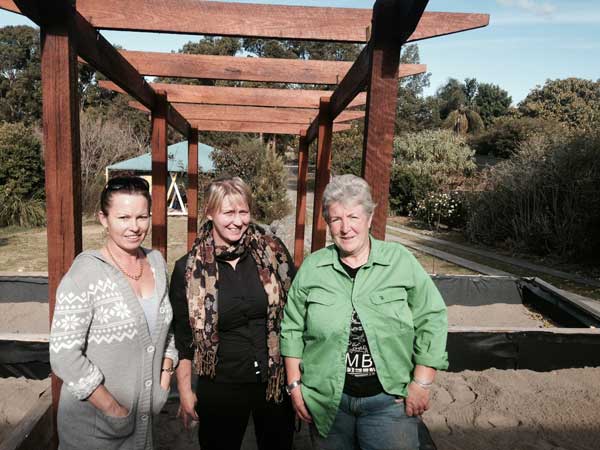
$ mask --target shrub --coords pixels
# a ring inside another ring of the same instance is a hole
[[[536,118],[520,117],[498,118],[484,133],[470,138],[469,143],[477,154],[487,155],[491,155],[502,158],[508,158],[514,154],[522,143],[537,133],[551,133],[554,129],[561,128],[558,123]]]
[[[535,135],[523,144],[513,158],[494,167],[490,172],[490,178],[484,191],[480,193],[473,204],[466,231],[470,239],[491,244],[505,243],[541,255],[553,253],[566,258],[583,257],[596,258],[600,249],[600,236],[597,231],[600,224],[600,162],[597,156],[600,150],[600,135],[597,131],[570,135]]]
[[[0,227],[8,226],[33,227],[45,225],[46,221],[45,208],[45,201],[38,197],[27,199],[22,199],[12,195],[7,195],[5,191],[0,190]]]
[[[389,201],[390,211],[396,214],[403,215],[408,215],[420,200],[425,198],[428,194],[436,189],[437,185],[428,174],[420,175],[412,168],[404,165],[393,165],[391,172]]]
[[[436,130],[416,133],[410,133],[395,139],[394,144],[394,156],[390,189],[390,210],[399,213],[407,213],[419,201],[423,199],[430,192],[447,192],[453,190],[462,185],[467,177],[474,173],[476,167],[473,158],[474,153],[466,143],[464,138],[448,130]]]
[[[413,210],[411,215],[417,219],[428,224],[431,227],[439,228],[440,225],[444,225],[450,228],[460,228],[465,225],[467,216],[467,210],[463,195],[457,191],[453,191],[449,193],[429,193],[425,198],[418,202]]]

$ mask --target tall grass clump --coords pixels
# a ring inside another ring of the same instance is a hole
[[[584,133],[535,135],[523,143],[513,158],[495,166],[490,172],[484,189],[472,204],[467,227],[467,235],[471,240],[493,245],[502,244],[539,255],[553,254],[568,259],[597,258],[600,251],[600,143],[600,133],[596,131]]]

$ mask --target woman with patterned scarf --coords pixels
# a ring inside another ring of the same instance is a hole
[[[255,426],[255,435],[259,450],[284,450],[292,448],[294,413],[288,397],[283,395],[285,390],[285,371],[279,348],[280,326],[287,294],[294,272],[294,266],[285,245],[277,238],[251,222],[252,197],[249,188],[239,177],[216,180],[208,187],[204,212],[207,221],[202,227],[191,251],[176,262],[171,281],[170,296],[174,312],[173,323],[176,343],[181,361],[176,373],[180,400],[179,415],[187,429],[192,422],[199,421],[199,442],[202,450],[240,450],[250,413]],[[197,376],[195,394],[192,388],[192,372]]]

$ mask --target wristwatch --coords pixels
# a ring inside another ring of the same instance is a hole
[[[170,374],[171,376],[174,372],[175,374],[175,369],[172,367],[166,367],[168,368],[163,368],[162,367],[161,372],[166,372]]]
[[[288,395],[291,395],[292,391],[292,390],[301,385],[301,380],[298,379],[285,386],[285,389]]]

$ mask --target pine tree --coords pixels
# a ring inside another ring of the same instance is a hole
[[[274,146],[269,145],[264,148],[263,158],[260,163],[256,177],[253,184],[254,188],[255,214],[258,220],[269,224],[275,220],[283,218],[290,211],[290,205],[287,196],[287,173],[282,158],[277,155]]]

